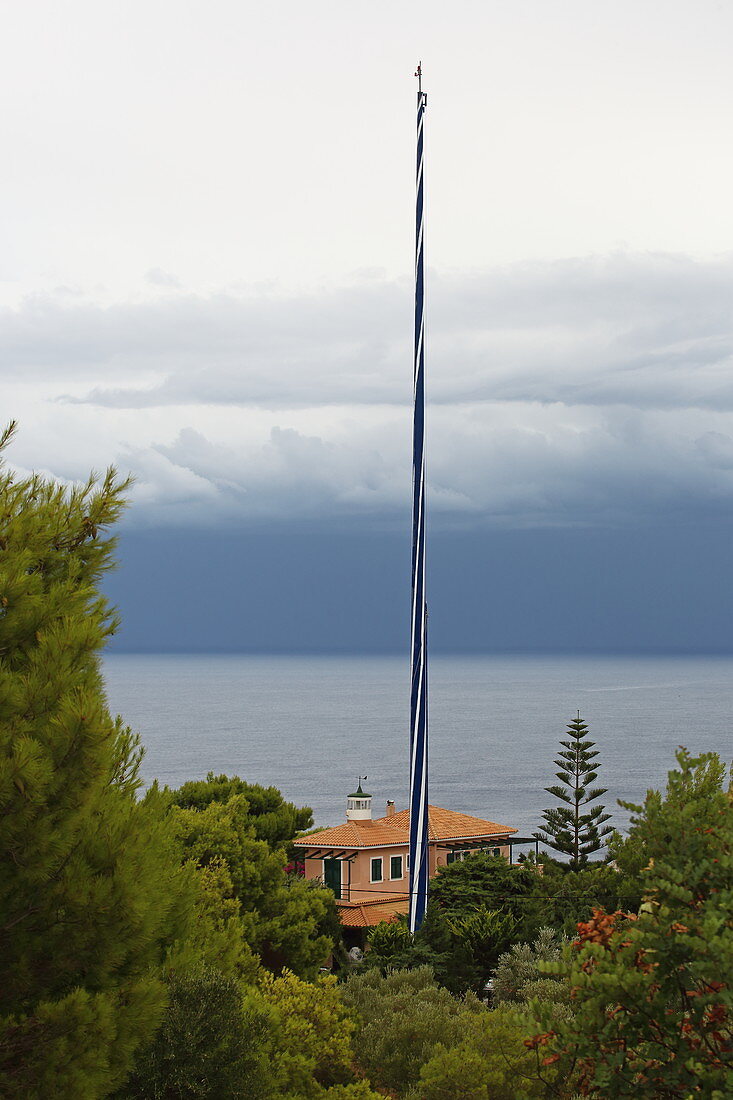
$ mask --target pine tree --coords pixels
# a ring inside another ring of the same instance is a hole
[[[605,847],[605,838],[614,831],[606,823],[611,815],[604,812],[605,807],[600,804],[590,809],[590,804],[607,793],[605,788],[588,788],[596,780],[599,764],[594,762],[599,753],[594,747],[594,742],[586,738],[588,728],[577,713],[577,718],[568,725],[569,740],[560,740],[561,749],[555,764],[560,770],[555,774],[563,785],[556,784],[544,789],[565,805],[544,810],[545,830],[536,832],[534,836],[553,850],[569,857],[569,868],[575,872],[587,864],[589,855]]]
[[[113,541],[106,532],[122,510],[126,486],[111,469],[104,478],[68,488],[37,475],[20,479],[5,468],[0,469],[0,1095],[5,1099],[106,1097],[124,1079],[137,1047],[151,1040],[167,1000],[159,969],[173,943],[185,934],[192,869],[182,867],[162,796],[155,790],[138,800],[140,750],[136,737],[107,711],[98,655],[117,622],[97,586],[112,562]],[[1,451],[12,434],[13,425],[0,440]]]

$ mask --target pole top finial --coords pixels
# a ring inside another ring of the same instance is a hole
[[[418,103],[421,109],[425,108],[427,104],[427,95],[422,92],[422,66],[420,61],[414,74],[418,81]]]

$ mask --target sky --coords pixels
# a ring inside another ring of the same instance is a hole
[[[70,482],[113,463],[136,478],[120,539],[120,571],[108,584],[125,622],[116,645],[134,649],[401,650],[408,622],[415,65],[421,59],[429,104],[426,118],[427,428],[431,645],[442,650],[732,651],[733,631],[727,560],[733,499],[733,378],[731,348],[733,249],[730,46],[733,8],[724,2],[548,0],[348,3],[114,2],[28,0],[7,10],[0,49],[1,135],[6,164],[1,183],[0,362],[4,416],[21,424],[7,460],[21,473],[34,469]]]

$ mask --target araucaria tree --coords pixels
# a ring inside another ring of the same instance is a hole
[[[38,476],[20,478],[0,468],[0,1095],[6,1100],[100,1098],[108,1095],[125,1077],[137,1048],[151,1040],[165,1006],[166,994],[159,970],[173,944],[186,935],[192,870],[181,866],[163,798],[154,790],[143,799],[136,798],[139,751],[136,738],[108,713],[99,666],[99,653],[117,621],[98,590],[102,574],[112,563],[113,541],[106,532],[122,508],[125,487],[111,470],[104,479],[69,488]]]
[[[568,740],[560,740],[561,749],[554,764],[560,769],[555,775],[561,782],[545,789],[547,793],[558,799],[563,805],[544,810],[545,829],[534,834],[538,840],[555,851],[569,857],[570,870],[579,870],[588,863],[588,856],[605,847],[606,839],[614,830],[606,823],[610,818],[602,804],[589,806],[606,793],[606,788],[593,788],[600,765],[594,761],[600,753],[594,748],[594,742],[587,738],[588,728],[577,713],[577,718],[568,725]]]

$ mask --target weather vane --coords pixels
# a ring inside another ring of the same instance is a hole
[[[418,95],[422,101],[422,105],[425,106],[427,105],[427,94],[423,95],[421,86],[422,70],[420,61],[414,74],[418,81]]]

